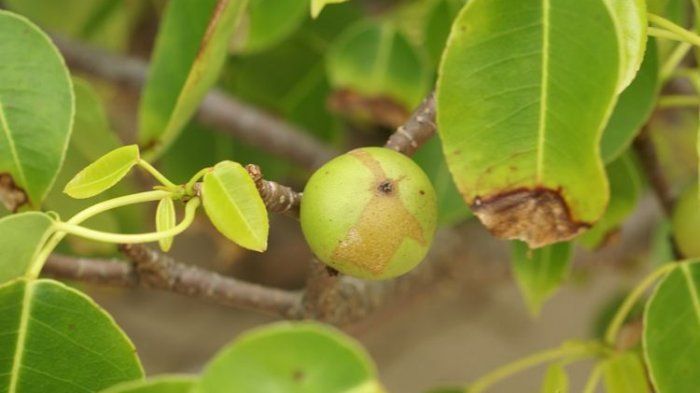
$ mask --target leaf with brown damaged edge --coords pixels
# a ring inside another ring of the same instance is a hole
[[[601,218],[608,201],[609,191],[599,147],[603,129],[615,103],[620,68],[617,29],[604,0],[541,0],[521,2],[506,0],[471,0],[463,9],[454,24],[442,61],[436,93],[439,130],[449,168],[462,195],[483,223],[497,236],[525,241],[533,248],[572,238]]]

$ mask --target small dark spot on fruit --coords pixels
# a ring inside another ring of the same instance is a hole
[[[425,195],[425,191],[423,190],[419,190],[419,194],[421,195]]]
[[[299,370],[295,370],[293,373],[292,377],[294,381],[299,382],[300,382],[304,379],[305,375],[303,371]]]
[[[381,193],[386,194],[390,194],[394,191],[394,186],[391,180],[385,180],[381,182],[380,183],[377,188]]]

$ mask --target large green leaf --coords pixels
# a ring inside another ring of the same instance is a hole
[[[9,174],[14,182],[14,186],[22,190],[33,207],[39,206],[51,187],[61,167],[70,136],[74,112],[74,97],[68,71],[60,54],[47,36],[29,21],[12,13],[0,10],[0,106],[0,174]]]
[[[603,245],[610,236],[615,234],[628,215],[632,213],[636,206],[641,189],[641,177],[630,153],[623,155],[607,166],[607,170],[610,187],[611,197],[608,206],[604,215],[589,231],[585,233],[579,238],[580,242],[590,249],[594,249]]]
[[[240,164],[229,161],[225,161],[218,164],[204,176],[202,191],[203,204],[206,212],[214,226],[227,238],[245,248],[257,251],[266,251],[269,226],[267,211],[265,205],[252,179],[246,170]]]
[[[610,163],[627,149],[636,135],[650,116],[655,106],[660,87],[659,78],[659,66],[657,45],[655,40],[650,38],[642,65],[635,79],[621,94],[604,132],[601,143],[601,153],[605,162]]]
[[[608,188],[603,165],[598,153],[601,133],[615,101],[619,70],[619,50],[615,24],[603,0],[532,0],[472,0],[465,6],[454,24],[442,62],[437,90],[438,123],[449,167],[463,196],[483,223],[498,237],[523,240],[536,247],[572,238],[600,218],[607,204]]]
[[[624,90],[633,80],[643,60],[647,39],[647,17],[646,0],[628,0],[624,1],[614,0],[606,0],[611,10],[617,24],[619,31],[622,50],[621,67],[622,69],[618,86],[620,91]]]
[[[537,315],[545,301],[558,289],[569,273],[571,264],[572,248],[570,243],[559,243],[535,250],[530,250],[524,242],[513,242],[512,259],[512,265],[513,273],[525,300],[532,314]]]
[[[12,393],[35,393],[44,392],[59,393],[96,392],[117,383],[142,378],[143,371],[132,344],[109,315],[82,293],[51,280],[39,280],[35,281],[17,280],[0,287],[0,334],[3,338],[0,343],[0,391]]]
[[[557,363],[549,366],[545,374],[540,392],[543,393],[569,393],[569,379],[565,369],[562,365]]]
[[[429,90],[431,77],[424,54],[413,47],[404,35],[389,23],[380,24],[364,20],[351,26],[334,41],[327,55],[326,67],[331,84],[336,90],[349,91],[368,97],[386,99],[409,110],[419,104]]]
[[[151,378],[147,380],[142,380],[126,382],[114,386],[102,391],[101,393],[190,393],[197,381],[195,377],[182,375],[174,375],[172,376],[163,376]]]
[[[33,212],[28,212],[7,216],[0,220],[0,255],[0,284],[24,276],[32,264],[44,243],[53,232],[54,219],[43,213]]]
[[[75,175],[71,181],[65,186],[64,191],[67,195],[77,199],[85,199],[99,194],[111,188],[127,175],[130,171],[140,160],[140,153],[137,145],[131,145],[118,148],[104,155]]]
[[[249,0],[246,16],[246,22],[241,24],[244,31],[237,31],[237,38],[242,37],[241,41],[234,41],[235,46],[234,50],[246,53],[258,52],[269,48],[279,43],[297,30],[308,16],[308,2],[304,0]]]
[[[325,7],[327,5],[340,3],[348,1],[349,0],[311,0],[311,13],[312,17],[317,18]]]
[[[379,393],[383,391],[375,381],[376,373],[375,367],[367,354],[358,343],[334,329],[314,323],[278,323],[246,334],[222,351],[205,369],[198,387],[193,390],[198,393],[222,393],[235,392],[258,393],[281,392],[310,393]]]
[[[229,39],[237,25],[247,0],[173,0],[169,2],[160,26],[152,59],[148,79],[139,108],[140,143],[156,155],[170,145],[190,119],[208,90],[216,81],[226,56]]]
[[[639,354],[632,352],[627,352],[611,357],[603,362],[603,371],[604,383],[607,393],[649,393],[649,388],[645,370],[641,360]]]
[[[646,306],[644,321],[643,346],[646,364],[652,381],[657,393],[675,393],[695,391],[700,384],[700,292],[700,262],[687,262],[681,264],[661,281]]]

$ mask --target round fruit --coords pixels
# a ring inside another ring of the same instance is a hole
[[[674,210],[671,223],[674,240],[677,247],[684,258],[696,258],[700,257],[700,242],[698,242],[698,233],[700,230],[700,198],[698,194],[698,185],[696,184],[684,191],[679,198]]]
[[[353,150],[330,161],[313,174],[304,191],[301,206],[301,225],[306,239],[315,255],[326,264],[345,274],[366,279],[388,279],[408,272],[423,260],[430,246],[436,227],[437,206],[435,192],[427,176],[417,164],[407,157],[390,149],[372,147]]]

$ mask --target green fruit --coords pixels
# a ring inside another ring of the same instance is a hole
[[[700,258],[700,243],[698,240],[698,234],[700,231],[700,197],[698,193],[698,185],[696,184],[684,191],[679,198],[674,209],[671,222],[673,235],[676,245],[684,258]]]
[[[435,232],[437,211],[435,192],[427,176],[418,165],[404,155],[385,148],[360,148],[337,157],[326,164],[313,174],[306,186],[301,205],[301,227],[312,250],[321,261],[345,274],[366,279],[388,279],[408,272],[423,260],[430,246]]]

